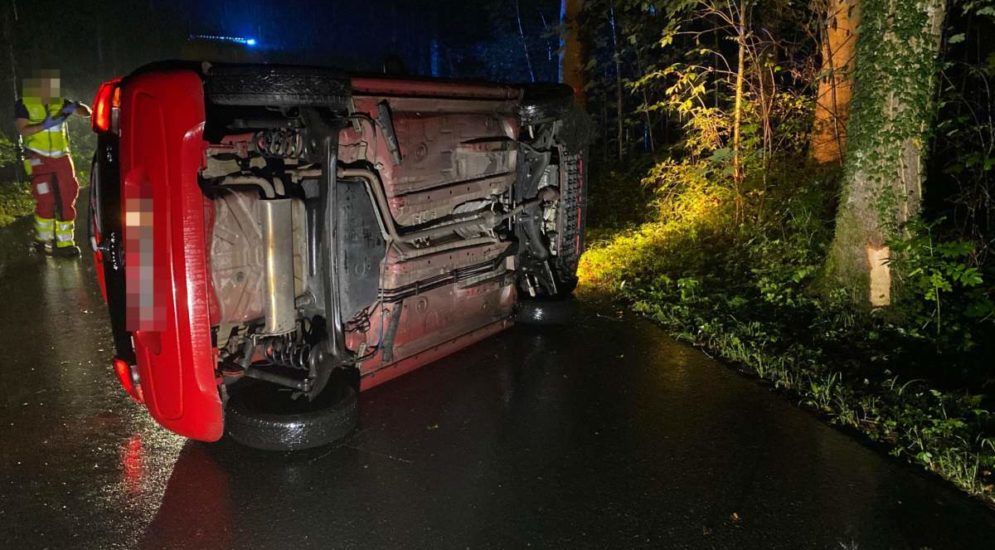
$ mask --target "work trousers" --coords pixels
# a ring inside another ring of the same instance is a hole
[[[71,157],[67,154],[61,157],[49,157],[30,152],[28,159],[31,170],[32,193],[36,203],[35,214],[36,240],[49,243],[55,236],[56,246],[71,246],[74,241],[74,221],[76,217],[76,203],[79,192],[79,183],[76,177]]]

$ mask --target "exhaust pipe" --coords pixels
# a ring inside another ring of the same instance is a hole
[[[260,200],[264,239],[265,267],[264,308],[265,320],[263,335],[277,335],[289,333],[295,329],[297,314],[295,304],[292,205],[292,199]]]

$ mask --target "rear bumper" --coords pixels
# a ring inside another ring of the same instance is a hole
[[[203,130],[206,110],[201,79],[194,71],[176,70],[137,74],[123,81],[121,102],[120,136],[101,136],[102,151],[120,150],[120,155],[97,159],[99,167],[95,209],[100,210],[103,226],[95,237],[103,270],[118,358],[135,361],[144,401],[152,416],[164,427],[183,436],[204,441],[216,441],[223,435],[223,408],[215,372],[217,352],[212,342],[210,308],[211,293],[208,254],[209,209],[196,178],[204,153]]]

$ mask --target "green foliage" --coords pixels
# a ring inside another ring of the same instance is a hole
[[[971,245],[962,241],[936,242],[928,228],[906,227],[906,239],[891,242],[909,290],[911,315],[903,321],[854,313],[843,290],[819,294],[811,290],[820,272],[832,234],[828,223],[835,172],[815,172],[804,160],[805,99],[796,98],[778,105],[786,115],[776,127],[787,135],[774,134],[776,162],[763,166],[757,140],[744,139],[747,176],[745,200],[750,224],[736,223],[725,125],[714,122],[729,119],[722,109],[691,106],[684,111],[686,140],[674,150],[678,156],[655,163],[643,179],[643,189],[653,190],[650,222],[600,242],[585,255],[581,268],[582,283],[609,291],[633,304],[633,309],[667,326],[676,337],[703,347],[761,377],[837,422],[863,431],[870,438],[890,444],[893,453],[922,464],[973,493],[992,498],[988,476],[995,454],[985,429],[990,404],[935,389],[925,382],[898,384],[895,372],[919,373],[940,364],[969,365],[971,354],[985,354],[976,343],[992,337],[992,305]],[[680,110],[690,104],[675,95],[666,107]],[[746,109],[748,126],[755,112],[752,102]],[[689,84],[670,91],[697,93]],[[683,81],[676,68],[667,74]]]
[[[694,344],[796,396],[799,402],[826,415],[834,423],[860,430],[869,438],[889,445],[892,454],[919,463],[972,493],[992,499],[990,471],[995,464],[995,450],[986,431],[993,403],[977,393],[941,389],[925,379],[910,380],[911,376],[939,364],[934,335],[914,324],[898,324],[884,317],[855,315],[843,293],[824,295],[809,290],[818,273],[831,234],[821,221],[807,213],[804,199],[788,204],[782,218],[729,231],[727,225],[710,225],[690,216],[679,223],[651,223],[600,244],[585,255],[581,270],[583,290],[601,289],[632,304],[632,308],[664,325],[675,337]],[[937,269],[953,289],[943,294],[945,316],[954,316],[952,301],[960,288],[976,289],[973,271],[945,265],[965,260],[962,244],[940,245],[938,264],[923,269],[922,276]],[[962,364],[964,355],[978,350],[955,346],[956,334],[963,336],[966,327],[953,328],[954,320],[944,321],[950,344],[942,351],[946,364]],[[991,325],[974,324],[970,329],[979,341],[992,335]]]
[[[943,18],[945,0],[929,0],[918,2],[892,2],[888,0],[861,0],[861,23],[853,78],[856,82],[847,132],[846,193],[843,204],[856,204],[875,199],[878,219],[864,222],[876,227],[883,239],[894,238],[899,227],[908,222],[918,213],[921,194],[924,143],[928,143],[935,104],[932,83],[936,82],[938,71],[938,37],[932,31]],[[844,208],[837,223],[841,225],[858,223],[848,218],[853,213]]]
[[[748,26],[739,30],[728,24],[730,2],[687,0],[668,4],[667,23],[655,46],[642,50],[643,70],[624,81],[630,99],[650,98],[630,113],[650,112],[671,122],[679,131],[642,174],[632,166],[595,173],[591,193],[610,180],[615,205],[648,200],[649,208],[628,221],[594,229],[599,237],[580,263],[581,289],[610,293],[666,327],[675,337],[693,343],[784,391],[838,424],[852,428],[888,446],[893,454],[922,465],[993,502],[991,473],[995,460],[990,413],[995,403],[982,392],[995,376],[990,360],[995,334],[989,247],[995,233],[980,220],[994,220],[995,135],[990,94],[953,101],[950,90],[989,88],[995,52],[972,64],[968,80],[953,81],[940,97],[941,121],[935,132],[921,132],[930,125],[934,99],[920,83],[936,77],[935,45],[924,40],[931,2],[901,4],[896,21],[885,18],[885,0],[873,0],[863,8],[875,10],[861,34],[862,48],[873,50],[858,77],[867,83],[854,99],[867,102],[853,114],[862,124],[852,137],[855,162],[847,173],[814,167],[805,159],[811,120],[816,44],[790,27],[809,28],[818,17],[791,3],[757,2]],[[831,242],[840,179],[858,174],[876,182],[868,203],[883,213],[902,293],[901,314],[855,311],[847,289],[818,287]],[[892,160],[904,157],[894,142],[921,146],[923,138],[948,134],[942,166],[962,181],[954,218],[926,224],[896,213],[911,190],[890,185],[901,175]],[[739,150],[733,149],[736,45],[747,43]],[[976,44],[981,30],[967,30],[963,43],[954,32],[953,44]],[[909,108],[889,113],[881,108],[882,97]],[[744,172],[738,181],[732,165],[736,155]],[[611,67],[595,57],[590,67]]]
[[[889,244],[896,257],[893,263],[904,276],[903,282],[907,291],[913,296],[906,308],[911,310],[911,321],[906,328],[910,336],[931,339],[938,350],[968,351],[974,347],[978,329],[991,329],[984,324],[995,317],[995,304],[985,292],[983,273],[974,261],[974,244],[965,240],[937,241],[934,236],[934,227],[942,223],[942,219],[930,224],[915,222],[907,229],[908,237],[893,240]]]
[[[12,183],[0,183],[0,228],[8,225],[14,221],[19,217],[30,214],[34,208],[34,202],[27,183],[18,184]]]
[[[0,133],[0,167],[6,167],[11,166],[17,161],[17,149],[16,144],[9,139],[4,135]]]
[[[970,240],[974,245],[976,263],[983,263],[990,254],[991,245],[995,242],[995,220],[991,198],[995,193],[995,66],[995,44],[989,38],[995,30],[995,0],[967,0],[953,3],[949,23],[951,34],[942,67],[940,90],[938,96],[938,118],[931,156],[934,160],[930,175],[930,190],[936,202],[945,204],[944,221],[935,231],[953,238]]]
[[[24,183],[20,184],[0,182],[0,228],[9,225],[17,218],[28,214],[33,211],[34,203],[28,184]],[[23,170],[17,163],[17,152],[16,145],[0,133],[0,169],[11,170]]]
[[[764,218],[766,198],[780,174],[797,166],[803,157],[813,105],[811,98],[802,92],[807,73],[800,65],[789,70],[774,60],[782,57],[793,58],[810,46],[801,45],[778,39],[767,30],[755,33],[753,26],[766,23],[762,16],[754,17],[752,8],[784,8],[782,15],[785,20],[804,23],[803,10],[775,2],[736,2],[712,0],[689,0],[667,4],[668,21],[659,44],[663,52],[676,51],[670,63],[645,73],[628,85],[635,91],[653,91],[652,96],[660,99],[644,106],[647,111],[664,113],[669,118],[680,122],[681,134],[671,150],[671,157],[657,165],[644,180],[665,191],[667,197],[681,196],[673,192],[683,184],[707,180],[715,184],[714,196],[734,203],[737,221]],[[737,62],[740,50],[744,56],[741,74]],[[741,5],[748,6],[746,16],[739,13]],[[736,101],[741,81],[742,97]],[[733,25],[741,20],[745,20],[745,26]]]

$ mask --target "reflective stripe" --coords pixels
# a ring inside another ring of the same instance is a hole
[[[29,150],[43,156],[51,158],[59,158],[64,156],[67,154],[65,151],[57,150],[48,150],[39,148],[31,147],[25,147]]]
[[[58,221],[55,225],[55,239],[57,242],[57,246],[62,247],[70,246],[74,244],[74,221]]]
[[[51,241],[55,235],[55,220],[51,218],[44,218],[37,215],[34,216],[34,225],[36,236],[36,240],[46,242]]]

